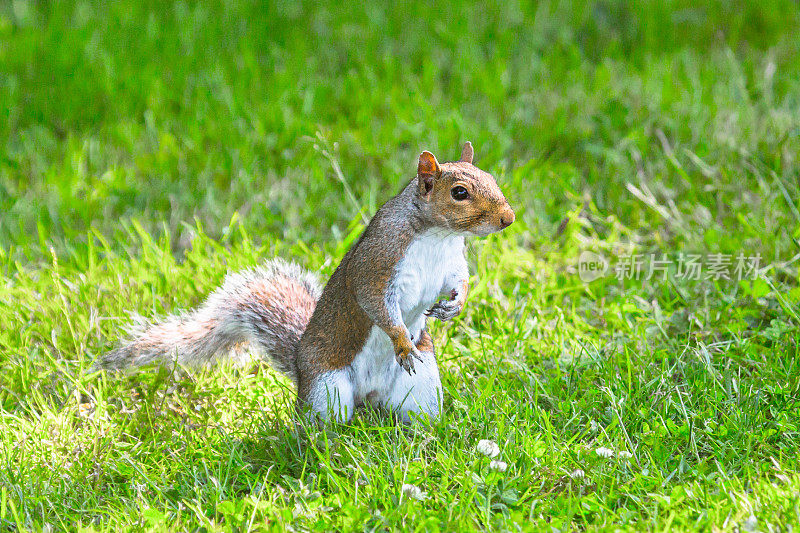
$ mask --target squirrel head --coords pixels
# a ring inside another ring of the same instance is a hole
[[[467,142],[463,147],[460,160],[455,162],[447,162],[440,164],[432,153],[425,151],[420,154],[417,173],[417,194],[432,224],[462,233],[483,236],[502,230],[515,221],[515,214],[492,175],[472,165],[474,152],[471,143]]]

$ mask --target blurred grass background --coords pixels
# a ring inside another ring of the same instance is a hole
[[[775,530],[800,521],[800,373],[798,369],[800,194],[800,7],[795,1],[405,2],[379,4],[290,2],[31,1],[0,1],[0,427],[0,529],[280,529],[287,523],[299,529],[665,529]],[[124,379],[89,374],[92,359],[116,344],[131,311],[152,316],[195,305],[231,271],[280,254],[328,275],[362,228],[361,222],[414,175],[417,154],[427,148],[443,161],[456,158],[465,139],[474,142],[477,164],[495,175],[519,216],[506,232],[469,244],[474,286],[466,312],[451,325],[433,324],[445,387],[445,415],[430,433],[404,432],[379,414],[367,413],[349,426],[302,436],[291,422],[292,391],[273,372],[227,368],[190,376],[146,371]],[[582,284],[574,269],[582,249],[617,257],[633,253],[760,254],[763,271],[757,280],[603,280]],[[509,470],[502,476],[474,451],[483,437],[498,441]],[[630,460],[605,461],[595,451],[604,447],[634,454]],[[402,496],[405,482],[429,492],[424,503]]]
[[[537,240],[549,236],[578,196],[588,194],[598,207],[637,227],[661,222],[623,187],[642,173],[655,178],[654,188],[690,217],[699,206],[711,207],[717,227],[724,219],[726,232],[743,230],[737,219],[750,213],[742,192],[772,185],[771,170],[782,176],[796,176],[798,83],[797,3],[598,2],[394,4],[390,7],[289,2],[13,2],[3,4],[1,15],[0,141],[5,148],[0,166],[0,242],[12,256],[36,259],[46,243],[77,253],[84,249],[90,226],[112,238],[122,222],[136,217],[149,230],[158,232],[165,221],[177,252],[189,242],[181,222],[198,219],[211,236],[220,237],[235,210],[252,234],[266,233],[290,240],[326,240],[355,215],[325,158],[314,147],[318,131],[332,148],[357,196],[370,213],[412,175],[417,152],[429,148],[442,159],[455,158],[464,139],[473,140],[482,164],[505,177]],[[759,223],[760,229],[783,228],[797,220],[780,219]],[[672,145],[678,165],[663,156],[665,144]],[[788,193],[797,198],[797,180],[784,180]]]

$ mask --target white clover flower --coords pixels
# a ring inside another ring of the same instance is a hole
[[[483,455],[488,457],[493,458],[497,457],[500,453],[500,449],[497,443],[491,440],[484,440],[479,441],[477,445],[477,451]]]
[[[595,450],[598,456],[608,459],[614,456],[614,451],[608,448],[604,447],[600,447]]]
[[[585,478],[585,472],[581,469],[577,469],[573,471],[568,475],[574,480],[576,480]]]
[[[402,488],[402,492],[406,497],[415,499],[420,501],[424,501],[427,497],[427,493],[423,491],[418,487],[412,484],[403,484]]]
[[[507,470],[508,466],[506,462],[496,460],[492,460],[489,465],[489,468],[500,472],[504,472]]]
[[[633,454],[627,451],[624,451],[624,450],[617,453],[618,458],[622,459],[623,460],[628,460],[632,458]]]
[[[78,406],[78,415],[83,418],[87,418],[93,413],[94,409],[94,405],[90,402],[80,403]]]

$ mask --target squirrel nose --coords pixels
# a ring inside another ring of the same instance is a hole
[[[501,226],[501,230],[511,225],[515,220],[515,213],[509,208],[507,212],[501,215],[500,220]]]

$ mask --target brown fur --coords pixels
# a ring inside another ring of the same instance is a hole
[[[421,352],[429,352],[434,353],[434,348],[433,341],[431,335],[427,331],[423,331],[419,339],[416,343],[416,348]]]
[[[422,228],[414,219],[403,215],[415,201],[414,194],[415,183],[411,182],[404,190],[381,207],[358,241],[346,254],[326,285],[315,311],[300,342],[298,359],[298,394],[304,398],[312,379],[323,372],[340,368],[350,364],[363,345],[373,324],[388,328],[394,325],[387,315],[384,303],[386,292],[394,267],[403,256],[404,251],[413,238]]]

